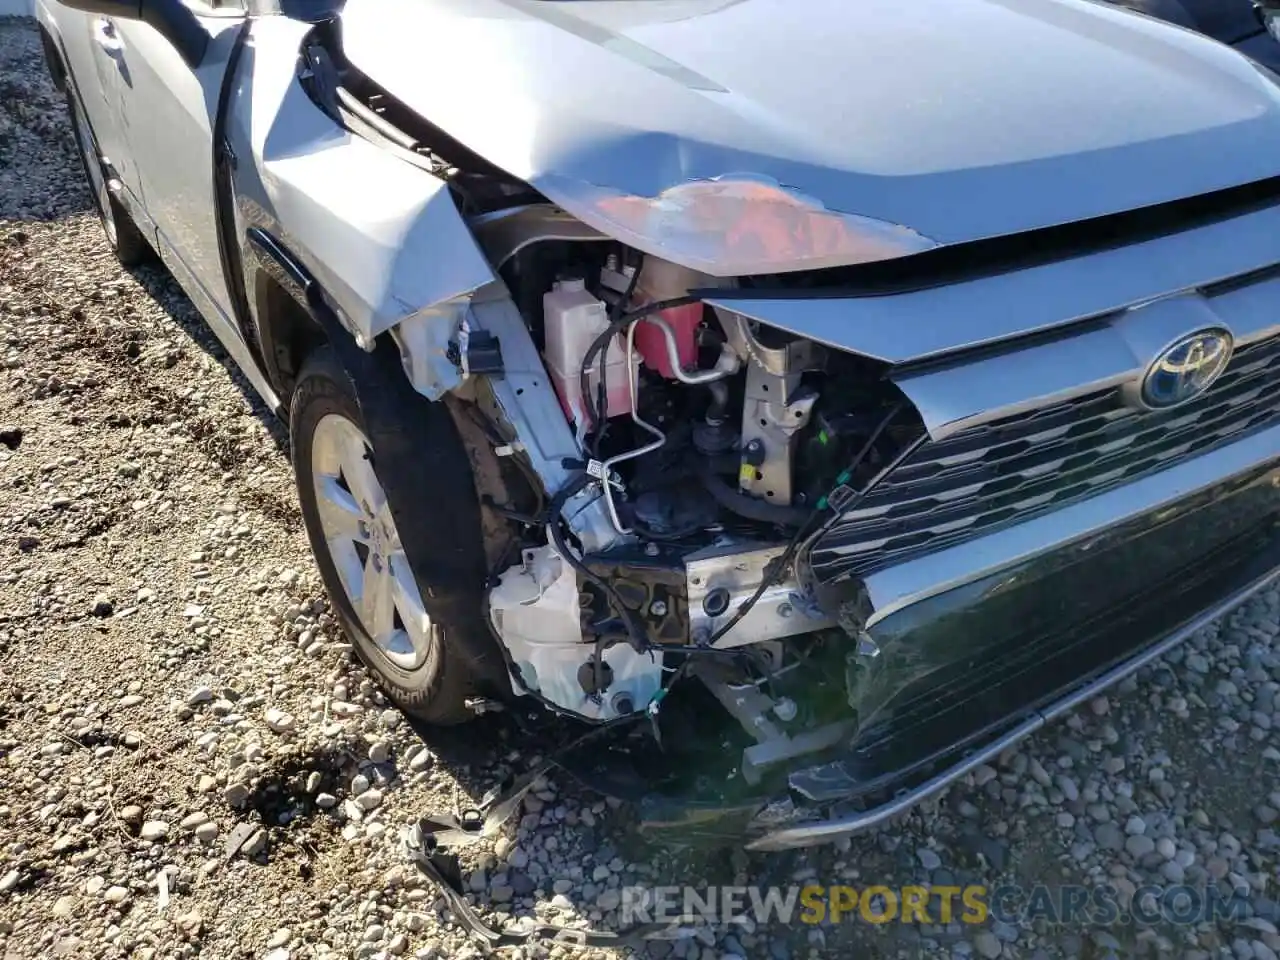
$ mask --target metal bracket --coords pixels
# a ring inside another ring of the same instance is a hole
[[[496,284],[472,296],[471,311],[474,327],[488,331],[501,342],[504,365],[503,377],[477,376],[473,379],[485,388],[479,392],[481,401],[498,422],[504,424],[511,445],[518,444],[550,496],[574,479],[566,463],[581,462],[582,450],[571,432],[542,361],[515,303]],[[603,550],[621,539],[612,525],[598,487],[592,484],[571,498],[562,513],[587,553]]]
[[[692,670],[727,711],[757,743],[743,751],[740,770],[747,783],[754,786],[760,783],[767,768],[782,762],[834,747],[854,732],[855,724],[852,720],[830,724],[801,732],[792,737],[772,720],[784,712],[782,704],[774,701],[753,684],[736,684],[729,682],[729,669],[722,664],[702,662]]]
[[[695,639],[704,632],[709,637],[731,617],[742,603],[755,593],[770,563],[784,552],[783,545],[753,547],[739,543],[703,549],[685,557],[690,629],[690,636]],[[837,622],[805,596],[805,592],[794,577],[788,577],[765,591],[742,619],[717,643],[718,647],[733,647],[775,640],[832,626]],[[728,591],[728,604],[708,610],[707,598],[721,590]]]
[[[757,465],[748,459],[760,459],[759,454],[744,453],[739,478],[740,489],[772,503],[790,505],[792,501],[792,450],[795,436],[809,421],[818,393],[800,384],[800,375],[778,376],[752,362],[747,371],[743,416],[742,441],[744,450],[763,451],[763,457]]]
[[[825,348],[811,341],[799,338],[787,338],[772,344],[761,337],[750,320],[739,314],[722,315],[722,320],[730,345],[736,353],[748,360],[742,424],[743,456],[739,479],[740,490],[771,503],[790,505],[792,501],[792,449],[794,436],[807,425],[818,393],[801,385],[803,372],[821,368],[826,360]]]

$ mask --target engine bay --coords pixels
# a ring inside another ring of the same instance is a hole
[[[647,712],[656,735],[659,704],[676,683],[692,679],[747,735],[738,768],[749,783],[757,783],[771,765],[838,746],[857,723],[846,703],[821,712],[779,694],[782,678],[808,668],[811,653],[831,638],[856,651],[840,604],[824,603],[798,572],[804,547],[842,500],[873,483],[921,434],[921,427],[878,365],[710,306],[697,293],[724,283],[613,243],[551,239],[527,245],[501,264],[502,274],[544,370],[545,403],[567,424],[580,457],[569,484],[533,497],[546,505],[537,515],[503,512],[519,531],[518,555],[494,573],[488,595],[489,624],[507,654],[513,687],[559,713],[598,723]],[[568,521],[566,505],[585,496],[603,504],[604,530],[585,544]],[[510,442],[500,452],[518,458],[520,444]],[[507,379],[516,374],[504,343]]]

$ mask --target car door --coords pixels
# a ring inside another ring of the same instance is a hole
[[[121,45],[121,104],[125,135],[132,162],[130,173],[155,229],[158,253],[219,338],[240,359],[242,342],[220,260],[214,192],[214,154],[212,133],[222,84],[245,12],[237,0],[215,0],[217,6],[187,0],[210,38],[205,54],[195,67],[190,66],[167,38],[150,25],[139,20],[116,19],[113,24]]]
[[[136,184],[137,180],[132,171],[123,126],[120,55],[120,43],[111,18],[72,9],[57,3],[41,4],[38,14],[59,42],[70,74],[70,95],[75,96],[92,132],[98,154],[107,161],[111,173],[123,184]],[[141,199],[131,188],[124,200],[130,209],[136,209]]]

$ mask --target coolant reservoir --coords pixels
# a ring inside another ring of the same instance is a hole
[[[590,426],[581,392],[580,370],[589,346],[609,325],[606,305],[587,291],[583,279],[558,281],[543,297],[545,342],[544,359],[566,415],[583,431]],[[607,413],[609,417],[630,413],[632,409],[624,342],[620,336],[615,336],[606,351],[605,380],[607,395]],[[591,363],[588,379],[593,400],[599,383],[599,355]]]
[[[687,294],[690,289],[706,285],[701,275],[687,268],[656,258],[649,258],[642,269],[635,300],[639,304],[678,298]],[[703,304],[695,303],[687,306],[670,308],[658,314],[673,331],[676,348],[676,356],[681,369],[691,369],[696,365],[697,355],[696,333],[703,316]],[[658,326],[643,322],[636,330],[636,349],[648,367],[668,379],[675,377],[664,334]]]
[[[703,315],[703,304],[697,303],[680,307],[675,307],[657,313],[673,331],[678,361],[682,370],[695,367],[697,356],[696,332]],[[647,366],[669,380],[675,378],[664,333],[657,325],[645,322],[636,329],[635,347]]]

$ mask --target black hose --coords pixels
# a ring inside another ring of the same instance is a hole
[[[673,308],[702,302],[700,297],[684,296],[678,298],[650,303],[619,316],[594,340],[587,350],[580,368],[580,390],[585,399],[590,395],[588,371],[594,358],[607,348],[610,340],[632,323],[647,316]],[[599,435],[607,418],[607,402],[598,408],[589,400],[584,400],[588,405],[588,412],[597,435],[593,448],[593,456],[598,447]],[[602,387],[604,377],[602,372],[600,378]]]
[[[706,385],[712,398],[705,415],[706,423],[722,424],[728,419],[729,391],[727,382],[723,379],[710,381]]]
[[[602,440],[604,423],[607,418],[607,349],[600,352],[597,389],[597,399],[594,404],[590,395],[588,369],[597,343],[593,343],[584,357],[580,372],[580,389],[593,431],[592,456],[597,459]],[[644,254],[641,253],[625,291],[610,311],[610,329],[616,325],[634,294],[644,265]]]
[[[584,580],[594,585],[603,592],[626,627],[629,641],[637,652],[642,652],[649,647],[648,641],[632,613],[625,605],[614,587],[587,567],[569,548],[560,529],[561,512],[569,499],[587,486],[591,479],[585,472],[577,475],[558,491],[551,500],[548,509],[548,529],[555,548],[562,558],[582,576]]]
[[[707,490],[721,507],[746,519],[789,527],[801,527],[812,518],[813,512],[809,509],[769,503],[740,492],[721,479],[710,469],[705,468],[699,471],[699,478]]]

